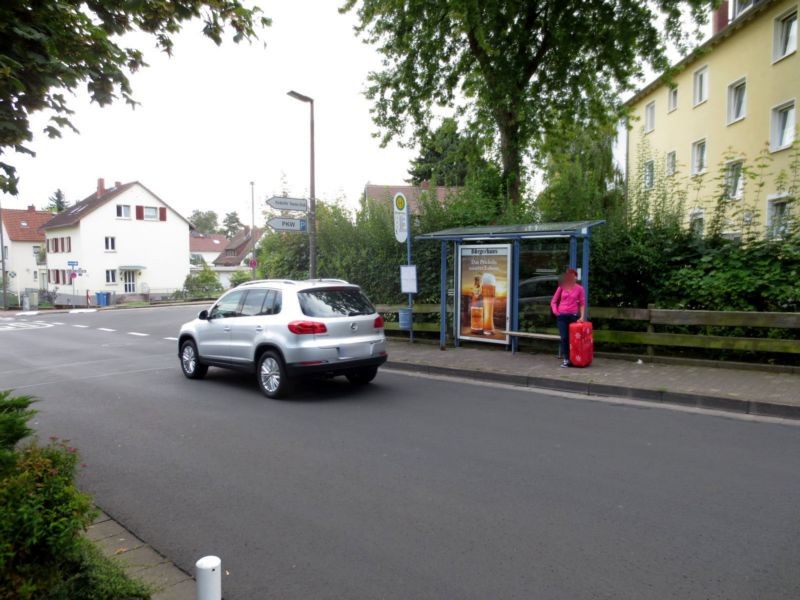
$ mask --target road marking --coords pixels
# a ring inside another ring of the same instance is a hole
[[[130,335],[143,337],[148,336],[150,335],[146,333],[132,332],[127,332]]]
[[[35,316],[39,314],[39,312],[37,311],[22,311],[24,312],[19,312],[14,315],[16,316]]]
[[[87,328],[90,326],[86,325],[82,325],[74,324],[71,326],[78,328]]]
[[[50,328],[53,324],[42,321],[35,321],[31,322],[25,321],[20,321],[18,322],[5,322],[0,325],[0,331],[16,331],[28,329]]]
[[[97,312],[97,309],[74,309],[69,311],[70,314],[85,313],[92,313]]]
[[[117,330],[109,328],[105,328],[101,327],[102,328],[98,328],[98,330],[108,332],[114,332]]]
[[[65,323],[61,322],[50,322],[54,325],[62,325]]]
[[[175,337],[166,337],[163,339],[172,341],[176,341],[179,339]]]

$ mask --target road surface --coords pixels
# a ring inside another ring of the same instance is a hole
[[[79,481],[105,511],[190,573],[197,558],[207,554],[221,555],[226,573],[222,586],[226,600],[337,598],[707,599],[800,599],[800,428],[796,425],[588,400],[515,388],[421,377],[384,370],[370,387],[354,388],[341,379],[301,386],[294,400],[270,401],[259,393],[253,377],[212,369],[205,381],[187,381],[180,372],[174,335],[199,306],[40,316],[5,316],[0,322],[0,389],[12,388],[38,396],[36,426],[42,439],[55,435],[72,440],[88,463]]]

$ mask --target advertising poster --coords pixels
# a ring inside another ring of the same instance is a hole
[[[507,330],[510,316],[508,302],[511,260],[511,245],[507,244],[461,246],[459,250],[457,279],[459,292],[458,297],[458,334],[460,339],[504,344],[508,343],[508,336],[502,332]]]

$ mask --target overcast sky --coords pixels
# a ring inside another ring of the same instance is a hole
[[[80,134],[65,132],[62,139],[50,140],[40,132],[46,121],[38,114],[34,119],[36,157],[9,155],[21,178],[19,197],[3,196],[2,203],[7,208],[43,207],[58,187],[72,203],[94,192],[97,178],[105,178],[107,184],[139,180],[186,217],[195,209],[216,211],[221,219],[226,212],[237,211],[245,224],[250,222],[250,180],[255,182],[256,214],[259,221],[264,199],[287,188],[291,196],[307,197],[309,182],[308,106],[286,95],[291,88],[315,99],[316,135],[316,196],[326,201],[341,198],[354,208],[366,183],[403,184],[413,152],[393,144],[383,150],[372,134],[376,131],[369,114],[370,102],[363,96],[368,72],[379,68],[381,59],[373,47],[364,44],[353,35],[354,16],[337,14],[341,0],[282,0],[263,4],[274,25],[263,32],[266,49],[261,42],[237,45],[227,40],[220,48],[201,34],[201,22],[189,22],[176,40],[173,58],[157,51],[151,38],[137,35],[133,40],[144,50],[150,66],[132,77],[133,94],[141,104],[134,110],[122,103],[103,108],[91,104],[83,93],[70,102]],[[624,163],[624,147],[616,148],[617,159]]]
[[[264,11],[274,22],[262,35],[268,46],[225,43],[219,48],[201,34],[201,22],[189,22],[177,39],[172,59],[158,52],[149,38],[141,38],[149,67],[132,76],[132,88],[141,105],[134,110],[122,103],[99,109],[82,95],[73,99],[74,122],[81,134],[65,133],[62,139],[51,140],[38,132],[32,145],[37,157],[9,156],[21,176],[19,197],[3,196],[3,207],[44,206],[57,187],[65,191],[67,199],[74,202],[94,192],[97,178],[104,177],[107,184],[139,180],[186,217],[195,209],[214,210],[221,216],[235,209],[246,224],[250,219],[250,181],[255,181],[257,215],[264,198],[282,191],[284,175],[291,196],[307,197],[309,181],[309,106],[287,96],[292,88],[315,99],[317,197],[326,200],[343,197],[354,207],[366,183],[403,183],[412,152],[395,146],[380,149],[369,113],[370,104],[363,95],[367,73],[380,65],[376,51],[353,36],[354,15],[338,15],[339,0],[287,0],[265,3]],[[44,119],[35,118],[36,131],[42,130]]]

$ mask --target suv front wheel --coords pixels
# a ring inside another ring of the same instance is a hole
[[[281,357],[275,351],[265,351],[259,360],[256,374],[258,383],[261,390],[267,397],[274,399],[281,398],[290,392],[291,382],[286,373],[285,366]]]
[[[204,377],[208,370],[208,366],[200,363],[195,342],[188,340],[181,345],[180,356],[181,367],[185,376],[190,379],[200,379]]]

